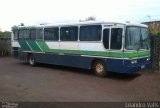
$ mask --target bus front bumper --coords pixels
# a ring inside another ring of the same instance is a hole
[[[150,65],[151,67],[151,62],[149,57],[144,57],[146,58],[142,58],[131,60],[126,60],[118,59],[106,60],[106,64],[108,68],[108,71],[114,72],[125,73],[134,73],[140,71],[140,70],[149,69]]]

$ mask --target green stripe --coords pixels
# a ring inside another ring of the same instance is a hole
[[[150,51],[136,51],[132,52],[124,52],[124,57],[127,58],[134,58],[139,57],[150,56]]]
[[[97,51],[93,51],[77,50],[68,50],[54,49],[50,49],[46,43],[44,42],[46,41],[39,41],[37,42],[41,48],[44,52],[57,53],[72,54],[88,55],[91,56],[100,56],[109,57],[124,58],[122,57],[132,59],[134,58],[148,56],[150,55],[150,51],[131,51],[133,52],[128,51],[123,53],[124,52],[115,52],[109,51],[111,52]]]
[[[41,52],[41,50],[37,44],[34,40],[29,40],[27,41],[30,46],[31,47],[33,51],[37,51]]]
[[[111,57],[120,58],[124,58],[122,57],[132,59],[134,58],[148,56],[150,55],[149,51],[145,51],[133,52],[123,52],[125,53],[121,52],[106,52],[102,51],[104,52],[98,51],[90,51],[76,50],[66,50],[52,49],[53,50],[48,50],[48,52],[62,53],[67,54],[78,54],[83,55],[98,56]]]
[[[39,41],[41,40],[37,41],[38,44],[41,49],[45,52],[49,52],[51,50],[44,41]]]
[[[91,56],[101,56],[108,57],[123,58],[127,58],[131,59],[139,57],[150,56],[150,51],[131,51],[133,52],[128,51],[124,52],[108,51],[109,52],[105,51],[107,52],[103,51],[93,51],[77,50],[68,50],[54,49],[50,49],[46,43],[44,42],[46,41],[28,41],[29,44],[36,53],[37,51],[41,52],[41,48],[44,52],[53,53],[57,53],[72,54],[86,55]]]
[[[24,40],[18,40],[18,41],[20,45],[22,50],[27,51],[31,51],[31,50],[26,41]]]
[[[66,50],[54,49],[50,49],[47,44],[43,41],[38,41],[38,43],[43,51],[47,52],[56,53],[72,54],[88,55],[91,56],[100,56],[109,57],[124,58],[122,57],[132,59],[134,58],[148,56],[150,55],[150,51],[140,51],[124,52],[125,53],[121,52],[116,52],[108,51],[110,52],[98,51],[92,51],[76,50]]]

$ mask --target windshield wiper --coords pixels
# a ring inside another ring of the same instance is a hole
[[[142,40],[143,42],[142,38],[142,34],[138,34],[140,35],[139,47],[138,45],[137,51],[139,51],[141,46],[142,46]],[[139,32],[141,33],[141,31]]]
[[[147,47],[147,50],[149,50],[150,46],[149,48],[149,43],[145,41],[148,41],[146,40],[148,39],[143,39],[142,42],[142,46],[143,44],[142,48],[144,45],[148,46]],[[144,43],[145,42],[146,42],[146,44]]]
[[[141,46],[141,45],[140,43],[137,49],[137,51],[139,51]]]

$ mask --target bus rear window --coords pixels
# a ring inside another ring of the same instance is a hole
[[[14,40],[17,40],[18,38],[18,30],[14,30],[13,32]]]

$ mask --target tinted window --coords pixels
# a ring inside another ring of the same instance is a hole
[[[23,30],[19,30],[19,39],[23,39]]]
[[[47,40],[58,40],[59,38],[59,28],[45,28],[44,31],[44,39]]]
[[[17,40],[18,38],[18,30],[14,30],[13,32],[14,36],[14,40]]]
[[[43,29],[41,28],[39,29],[37,29],[37,35],[36,39],[39,40],[43,39]]]
[[[124,29],[120,28],[112,28],[111,31],[111,49],[121,49],[122,43],[122,30]]]
[[[29,39],[30,37],[30,33],[29,29],[25,29],[27,30],[23,30],[23,38],[25,39]]]
[[[100,41],[101,39],[101,29],[102,29],[101,25],[93,25],[91,26],[81,26],[80,29],[80,41]]]
[[[109,49],[109,29],[104,29],[103,32],[103,43],[105,48],[108,49]]]
[[[36,29],[31,29],[30,32],[30,38],[33,40],[37,39],[36,38]]]
[[[78,39],[78,27],[62,27],[60,31],[61,31],[60,34],[60,39],[63,41],[77,41]]]

